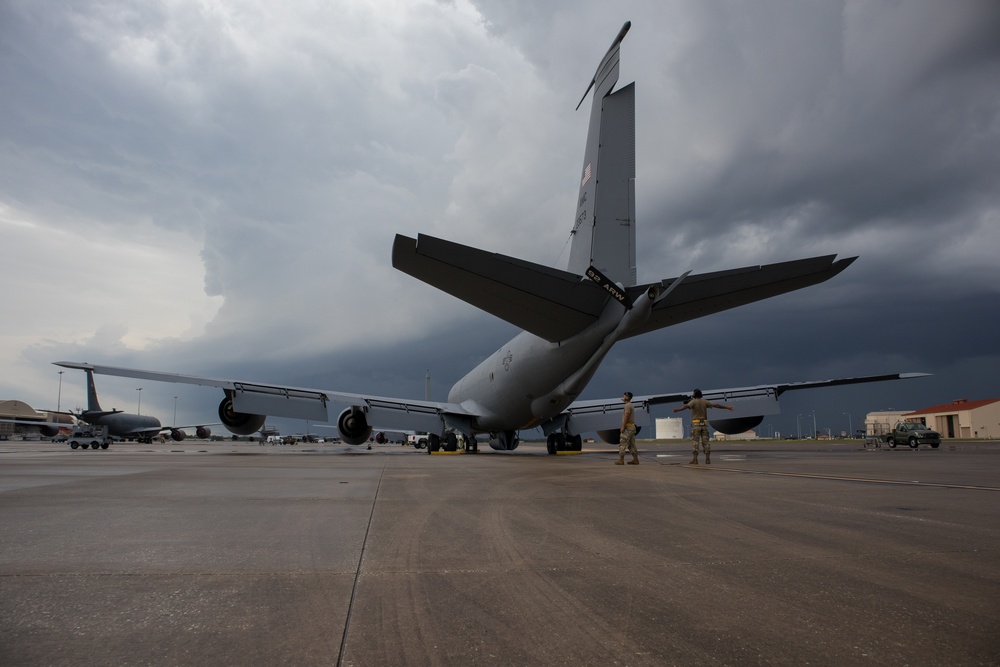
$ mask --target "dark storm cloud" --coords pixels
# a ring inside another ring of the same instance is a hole
[[[425,232],[538,262],[553,263],[568,233],[586,126],[586,111],[572,112],[605,49],[625,19],[634,22],[623,46],[621,84],[637,81],[638,260],[640,280],[820,255],[861,256],[846,272],[826,284],[618,344],[588,388],[588,397],[714,386],[729,386],[897,371],[933,371],[932,380],[818,392],[829,422],[890,404],[914,408],[959,397],[997,397],[1000,213],[1000,6],[993,2],[790,2],[541,3],[537,2],[401,3],[388,18],[370,8],[289,4],[278,9],[173,3],[0,3],[0,175],[0,202],[13,224],[53,237],[72,231],[141,247],[141,223],[195,239],[180,251],[201,259],[206,293],[223,302],[202,332],[162,336],[140,349],[122,342],[138,325],[115,294],[103,294],[104,320],[68,335],[23,331],[4,356],[37,367],[62,358],[421,398],[424,372],[430,368],[434,398],[510,336],[511,328],[388,268],[392,235]],[[811,399],[794,399],[772,426],[787,432]],[[192,295],[178,292],[164,318],[186,318]],[[135,387],[108,384],[127,404]],[[70,291],[55,281],[42,294]]]

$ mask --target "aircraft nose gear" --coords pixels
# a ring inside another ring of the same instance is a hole
[[[582,438],[579,434],[569,435],[562,432],[556,432],[550,434],[547,438],[547,450],[550,455],[555,455],[561,452],[580,452],[582,449]]]

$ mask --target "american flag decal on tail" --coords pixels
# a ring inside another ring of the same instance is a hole
[[[591,177],[592,171],[590,162],[585,166],[581,187],[585,186]]]

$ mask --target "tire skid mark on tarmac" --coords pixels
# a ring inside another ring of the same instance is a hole
[[[765,471],[736,468],[727,468],[714,466],[688,465],[693,469],[708,471],[731,472],[746,474],[776,476],[791,477],[813,479],[895,485],[929,487],[955,489],[990,491],[1000,491],[1000,487],[941,483],[856,477],[852,476],[844,476],[809,473],[798,473],[775,471]]]

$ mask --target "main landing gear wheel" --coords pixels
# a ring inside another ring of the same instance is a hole
[[[549,434],[546,443],[547,450],[550,455],[554,455],[561,451],[572,451],[577,452],[582,451],[582,436],[578,434],[570,435],[560,432]]]

